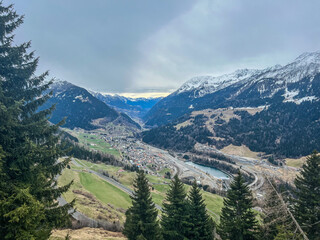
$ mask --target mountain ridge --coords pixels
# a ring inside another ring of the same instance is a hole
[[[259,152],[278,158],[306,156],[315,149],[320,149],[320,100],[320,52],[302,54],[292,62],[284,66],[277,66],[257,71],[250,71],[251,76],[237,81],[229,85],[200,97],[195,96],[195,92],[201,88],[201,84],[197,84],[198,88],[182,92],[177,91],[162,100],[151,109],[145,123],[154,128],[142,133],[143,139],[147,143],[163,148],[181,151],[192,151],[195,143],[207,144],[220,149],[231,144],[236,146],[245,145],[252,151]],[[222,81],[221,85],[227,83]]]
[[[56,107],[52,114],[50,121],[54,123],[57,123],[66,117],[66,122],[64,127],[71,128],[79,127],[88,130],[94,129],[100,127],[94,124],[93,125],[93,120],[102,119],[104,123],[109,123],[122,124],[132,128],[141,129],[140,125],[134,121],[124,113],[119,113],[115,110],[95,97],[85,89],[66,81],[54,81],[47,92],[52,91],[53,95],[40,109],[46,109],[56,103]]]
[[[259,70],[253,69],[246,69],[238,70],[232,73],[223,75],[218,77],[199,77],[188,81],[177,90],[168,96],[160,101],[148,112],[144,118],[146,125],[151,126],[159,126],[170,122],[185,114],[189,113],[193,110],[199,110],[207,108],[231,107],[234,105],[237,107],[255,107],[259,105],[266,105],[275,100],[279,101],[288,100],[285,96],[291,97],[291,101],[299,101],[317,100],[320,96],[317,90],[317,96],[312,89],[312,83],[314,78],[320,71],[320,51],[316,52],[304,53],[297,57],[294,61],[283,66],[277,65],[267,68]],[[303,91],[299,90],[303,87]]]

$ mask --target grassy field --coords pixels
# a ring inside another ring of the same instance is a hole
[[[159,175],[160,173],[163,177],[164,176],[166,172],[170,172],[172,171],[168,168],[163,168],[160,172],[159,170]]]
[[[86,171],[85,168],[77,167],[71,163],[71,169],[66,169],[63,173],[59,180],[60,185],[69,182],[74,178],[74,183],[71,188],[64,196],[68,202],[77,197],[76,205],[77,209],[92,218],[103,218],[103,215],[106,214],[106,219],[114,220],[119,218],[120,222],[124,222],[124,212],[131,204],[131,200],[128,194],[97,176]],[[76,160],[79,164],[98,172],[102,170],[108,172],[109,175],[116,179],[122,184],[132,189],[133,189],[133,183],[136,173],[132,172],[122,171],[121,168],[103,164],[97,164],[82,160]],[[164,178],[151,175],[146,175],[152,187],[151,193],[154,202],[162,207],[162,205],[169,187],[170,180]],[[210,213],[211,216],[217,221],[223,205],[223,198],[217,195],[202,191],[203,196],[209,210],[215,214]],[[185,185],[186,191],[189,191],[190,187],[191,186]]]
[[[99,136],[92,134],[82,133],[78,133],[78,135],[77,135],[80,142],[89,147],[92,149],[100,151],[104,153],[111,154],[118,157],[120,156],[120,154],[118,150],[111,147],[111,145],[105,141],[106,140],[100,138]]]
[[[121,183],[129,188],[133,189],[133,181],[135,177],[135,173],[131,172],[124,171],[123,173],[118,171],[122,168],[107,165],[103,164],[96,164],[81,160],[80,162],[90,168],[96,171],[103,170],[108,172],[110,176],[112,176],[117,179]],[[153,201],[157,204],[161,206],[164,200],[169,187],[170,180],[164,178],[151,175],[146,175],[153,188],[152,195]],[[221,209],[223,205],[223,198],[218,195],[213,194],[203,191],[202,192],[203,196],[207,205],[208,209],[220,216]],[[215,220],[218,220],[216,216],[217,215],[211,214]],[[186,191],[189,191],[190,186],[186,185]]]
[[[128,194],[119,189],[111,184],[103,180],[94,174],[82,172],[80,174],[80,181],[83,187],[88,191],[94,195],[97,199],[106,204],[111,204],[116,207],[119,208],[127,209],[131,204],[131,200]]]
[[[103,139],[101,139],[98,135],[80,132],[78,132],[68,129],[64,130],[66,131],[76,137],[77,137],[80,143],[90,148],[91,149],[99,151],[105,153],[113,155],[117,157],[120,157],[120,152],[116,149],[112,148],[112,146]]]
[[[64,185],[68,183],[72,180],[74,181],[70,188],[63,196],[69,203],[74,199],[76,199],[75,206],[76,209],[91,218],[96,219],[103,219],[109,221],[117,221],[124,222],[125,219],[124,214],[125,210],[131,203],[129,196],[120,190],[116,188],[112,185],[100,179],[94,175],[86,172],[79,172],[72,169],[65,169],[63,173],[59,178],[59,186]]]

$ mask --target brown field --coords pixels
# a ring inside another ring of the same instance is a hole
[[[259,154],[263,154],[260,152],[254,152],[250,150],[247,146],[243,145],[239,146],[235,146],[231,144],[227,146],[220,150],[224,153],[232,155],[236,155],[249,158],[260,159]]]
[[[122,233],[116,232],[111,232],[103,229],[97,228],[85,228],[78,229],[72,230],[73,229],[55,230],[53,231],[51,236],[48,240],[64,240],[68,233],[69,235],[71,240],[124,240],[126,239]]]
[[[213,127],[216,123],[216,121],[219,117],[225,121],[228,122],[233,118],[240,119],[240,116],[239,116],[233,112],[238,111],[247,111],[249,114],[254,115],[254,114],[263,110],[263,108],[254,108],[250,109],[244,108],[223,108],[219,109],[207,109],[199,111],[195,111],[191,113],[191,118],[186,121],[176,125],[175,127],[178,131],[181,127],[185,127],[189,125],[192,125],[192,119],[196,116],[202,114],[209,118],[206,123],[206,128],[207,126],[208,130],[214,133]],[[217,115],[213,118],[210,118],[213,114]]]
[[[302,157],[300,158],[295,159],[291,158],[287,158],[285,159],[286,165],[297,168],[303,167],[301,166],[306,162],[306,158],[308,157]]]

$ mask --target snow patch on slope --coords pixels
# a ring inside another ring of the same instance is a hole
[[[89,102],[89,98],[87,97],[85,98],[81,95],[79,95],[74,98],[77,99],[81,101],[82,102]]]

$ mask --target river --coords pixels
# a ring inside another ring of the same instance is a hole
[[[216,178],[221,179],[229,179],[229,176],[223,172],[215,168],[211,167],[209,167],[198,164],[188,161],[189,162],[184,162],[187,164],[201,170],[206,173],[207,173]]]

